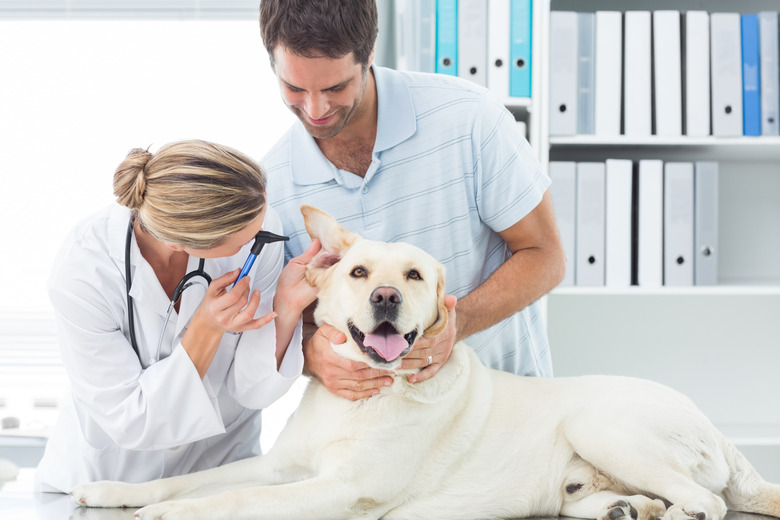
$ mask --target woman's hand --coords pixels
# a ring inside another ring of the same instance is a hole
[[[317,289],[309,284],[305,278],[306,267],[321,249],[321,242],[316,238],[305,252],[289,261],[280,274],[277,284],[274,302],[274,309],[279,313],[292,313],[299,317],[305,308],[315,301],[317,294]]]

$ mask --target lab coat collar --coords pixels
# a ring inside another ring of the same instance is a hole
[[[417,127],[417,115],[407,88],[398,72],[381,67],[372,66],[377,92],[377,111],[378,125],[373,153],[374,159],[380,153],[397,145],[415,134]],[[339,171],[322,153],[315,140],[306,130],[301,122],[297,121],[291,130],[290,162],[293,181],[299,185],[316,185],[339,179]],[[293,150],[292,143],[300,146]]]

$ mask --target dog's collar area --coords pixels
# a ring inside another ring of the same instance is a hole
[[[373,332],[365,333],[358,329],[350,320],[348,327],[350,334],[361,350],[375,362],[384,364],[393,362],[402,356],[408,353],[418,334],[416,330],[403,335],[398,332],[393,325],[386,321],[382,322]]]

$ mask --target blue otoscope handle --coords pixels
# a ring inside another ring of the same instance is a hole
[[[233,285],[233,287],[244,277],[248,274],[252,267],[255,260],[263,248],[265,244],[278,241],[285,241],[289,240],[289,237],[275,234],[271,232],[261,230],[256,234],[254,242],[247,259],[236,281]]]
[[[254,262],[257,257],[257,255],[250,253],[236,281],[233,286],[234,286],[244,277],[248,274],[252,267]]]

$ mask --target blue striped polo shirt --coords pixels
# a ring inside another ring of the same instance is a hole
[[[287,260],[302,253],[310,243],[299,209],[301,204],[311,204],[333,215],[345,229],[374,240],[407,242],[421,247],[446,266],[447,292],[461,298],[478,286],[511,255],[499,232],[518,222],[539,204],[550,183],[510,112],[487,90],[471,82],[445,75],[405,72],[374,66],[378,103],[378,127],[371,165],[364,178],[339,169],[327,160],[300,122],[296,122],[262,160],[268,174],[268,200],[282,218],[284,232],[292,238],[286,244]],[[487,366],[523,375],[552,375],[552,365],[546,333],[538,302],[466,340]]]

